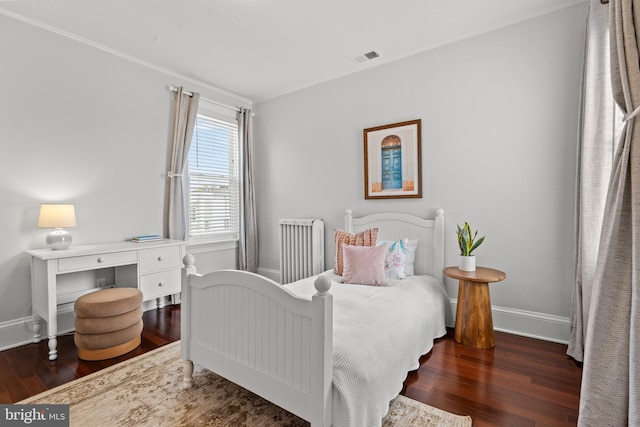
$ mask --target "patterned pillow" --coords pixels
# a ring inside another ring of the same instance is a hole
[[[399,249],[404,256],[404,264],[402,267],[405,276],[409,276],[414,275],[414,264],[416,252],[418,244],[418,239],[411,239],[405,238],[395,241],[381,240],[377,242],[378,245],[384,243],[388,245],[390,251]],[[392,277],[393,272],[387,270],[387,278],[405,278],[403,277]]]
[[[342,276],[343,270],[343,254],[342,245],[344,244],[354,246],[375,246],[378,232],[378,228],[374,228],[372,229],[368,229],[355,234],[339,229],[334,229],[335,259],[334,268],[333,272],[341,276]]]
[[[405,253],[403,250],[406,245],[406,239],[403,240],[392,242],[389,247],[385,259],[385,275],[387,279],[403,279],[406,277],[405,266],[405,262],[406,258]]]
[[[387,248],[386,244],[379,246],[356,246],[343,244],[343,248],[344,266],[342,278],[343,283],[357,284],[373,286],[381,286],[386,285],[385,268],[385,259],[387,252]]]

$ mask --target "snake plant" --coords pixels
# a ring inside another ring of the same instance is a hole
[[[457,231],[458,243],[461,251],[460,255],[465,256],[471,256],[473,251],[484,241],[485,237],[483,236],[480,238],[476,239],[478,233],[477,229],[473,234],[469,224],[466,221],[463,226],[457,225]]]

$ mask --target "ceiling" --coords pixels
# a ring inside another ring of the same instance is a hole
[[[205,85],[223,89],[255,102],[385,63],[586,1],[582,0],[395,0],[107,0],[0,0],[0,13],[50,30]],[[350,58],[374,50],[382,56],[359,64]]]

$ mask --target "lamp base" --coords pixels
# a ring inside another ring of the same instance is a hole
[[[46,241],[47,245],[53,250],[62,250],[66,249],[71,245],[72,241],[72,235],[67,231],[61,228],[57,228],[46,236]]]

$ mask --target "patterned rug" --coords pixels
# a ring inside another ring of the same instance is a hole
[[[124,426],[148,427],[169,426],[246,426],[308,427],[309,423],[244,389],[207,370],[196,367],[194,374],[194,388],[182,390],[182,364],[179,341],[89,375],[19,402],[23,404],[70,404],[70,425],[83,427]],[[389,412],[383,421],[383,427],[402,426],[439,427],[472,427],[471,417],[454,415],[415,401],[400,395],[392,401]]]

